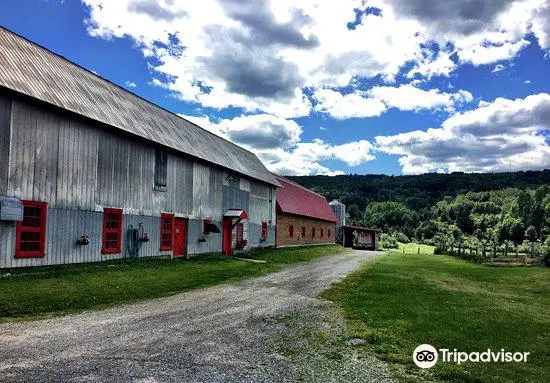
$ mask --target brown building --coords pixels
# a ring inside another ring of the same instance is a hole
[[[282,247],[335,243],[336,234],[335,227],[337,219],[324,197],[283,177],[275,175],[278,181],[283,186],[277,189],[277,193],[276,214],[277,218],[276,229],[276,247]]]

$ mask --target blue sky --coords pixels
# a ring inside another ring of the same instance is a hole
[[[123,0],[112,3],[98,0],[21,0],[0,5],[1,25],[192,121],[255,152],[271,170],[284,174],[314,174],[365,173],[410,174],[453,171],[482,172],[550,168],[550,4],[544,0],[480,1],[476,2],[419,0],[355,1],[330,2],[314,0],[301,1],[298,9],[295,2],[261,0],[243,5],[236,0],[205,0],[197,3],[189,0]]]

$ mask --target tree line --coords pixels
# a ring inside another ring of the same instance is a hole
[[[454,173],[450,174],[427,174],[416,176],[381,176],[293,177],[296,181],[331,199],[338,198],[346,205],[350,224],[377,228],[401,241],[409,240],[436,246],[436,250],[442,252],[456,251],[460,255],[467,249],[479,249],[482,257],[500,254],[507,256],[512,248],[515,252],[526,251],[533,255],[542,251],[545,241],[550,247],[550,170],[546,171],[487,174]]]

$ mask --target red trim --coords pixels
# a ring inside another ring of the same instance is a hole
[[[225,218],[225,216],[229,217],[234,218],[248,219],[248,216],[245,210],[241,209],[240,209],[230,208],[232,209],[228,209],[224,215]],[[230,212],[240,212],[239,215],[227,214]]]
[[[261,238],[263,239],[267,239],[268,235],[268,223],[265,221],[262,222],[262,227]]]
[[[222,251],[224,255],[231,256],[233,255],[232,242],[232,229],[233,217],[224,217],[222,227]]]
[[[174,232],[174,214],[170,213],[161,213],[160,234],[160,251],[169,251],[173,250]],[[169,244],[163,243],[164,236],[169,236]]]
[[[26,220],[31,218],[25,215],[25,209],[24,210],[24,220],[17,223],[16,238],[16,243],[15,258],[41,258],[45,256],[45,239],[46,229],[47,207],[47,202],[29,201],[23,200],[22,203],[25,208],[40,208],[39,215],[39,227],[35,226],[25,226]],[[35,241],[25,241],[21,238],[23,233],[39,233],[39,250],[35,250],[31,251],[27,250],[22,250],[22,245],[26,242],[37,242]]]
[[[122,232],[122,216],[123,210],[115,208],[105,208],[104,211],[103,222],[102,245],[102,254],[113,254],[121,252]],[[107,228],[109,221],[113,222],[116,217],[116,227],[112,228]],[[107,241],[107,234],[116,234],[116,238]],[[109,246],[108,248],[107,242],[115,242],[114,246]]]

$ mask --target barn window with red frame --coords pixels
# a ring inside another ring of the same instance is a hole
[[[106,208],[104,211],[103,230],[102,253],[107,254],[121,253],[122,226],[122,209]]]
[[[161,213],[161,217],[160,240],[160,251],[168,251],[173,250],[173,232],[174,218],[174,214],[165,213]]]
[[[263,239],[267,239],[268,235],[268,223],[265,221],[262,222],[261,233],[261,238]]]
[[[39,258],[44,257],[45,253],[46,215],[47,217],[47,203],[34,201],[21,201],[24,207],[23,220],[17,223],[16,240],[16,258]]]

